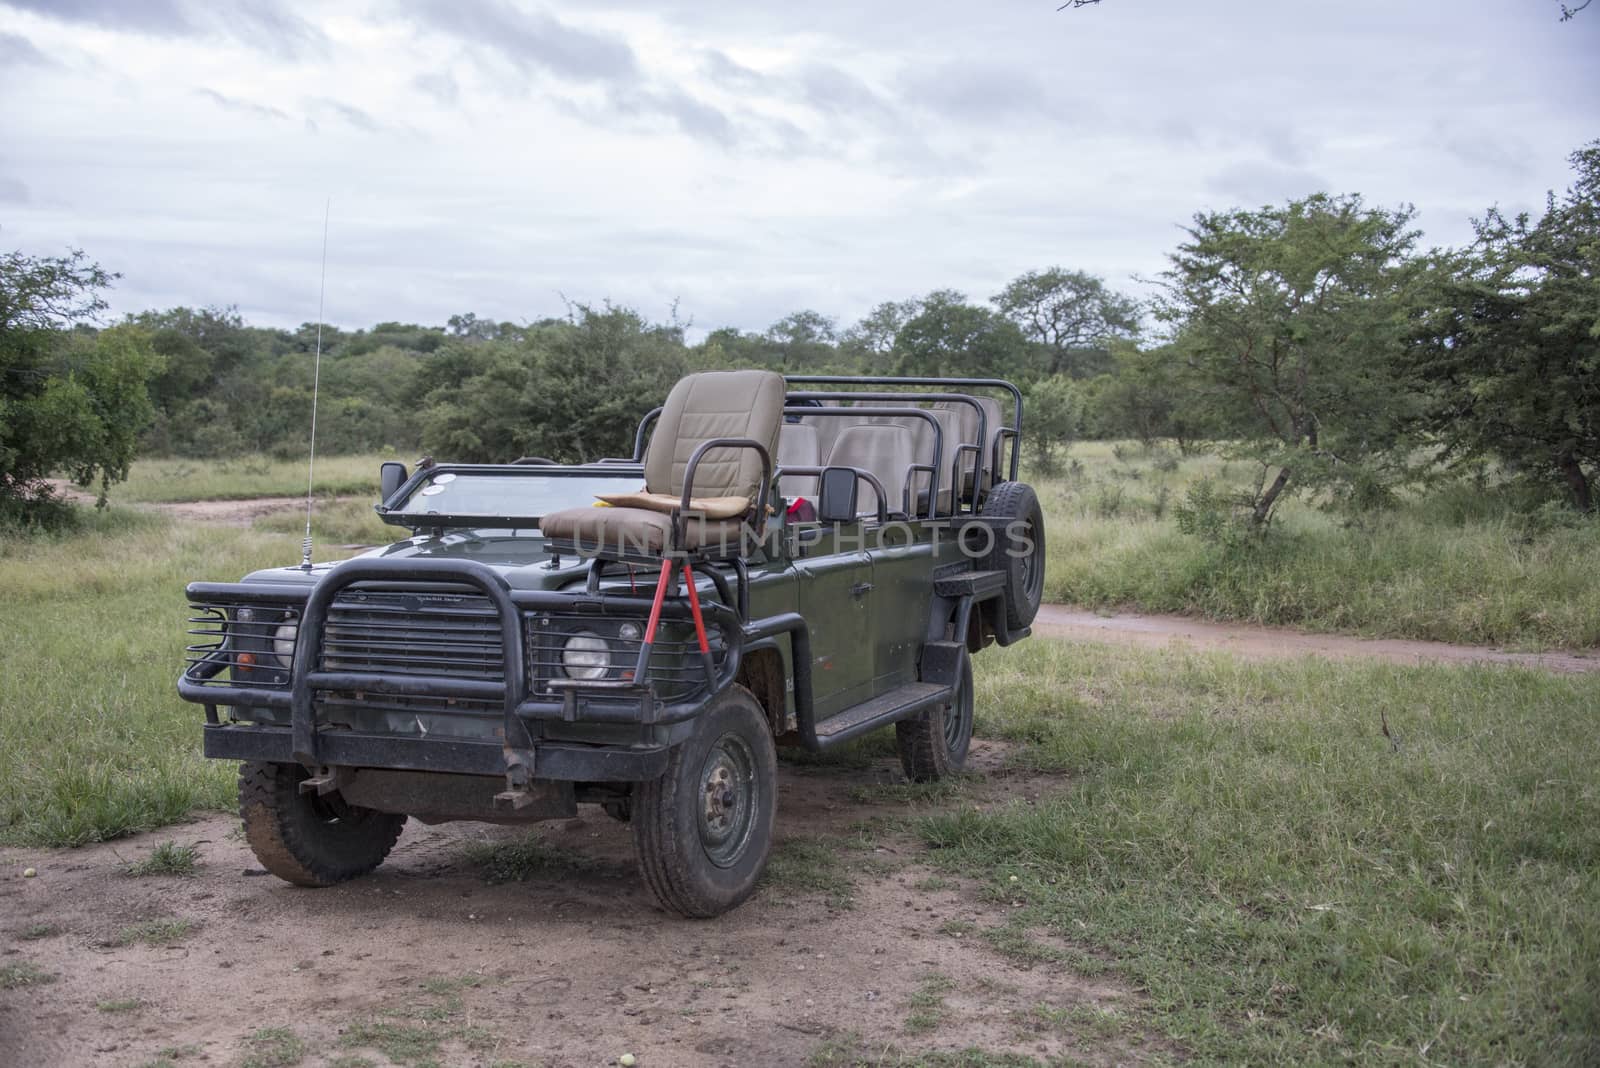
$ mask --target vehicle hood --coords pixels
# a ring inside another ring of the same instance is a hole
[[[541,536],[504,530],[451,530],[440,536],[420,535],[359,554],[358,559],[451,559],[468,560],[484,565],[501,574],[513,589],[559,589],[584,578],[588,563],[575,557],[563,557],[558,568],[550,568],[552,558]],[[242,581],[313,586],[339,562],[315,563],[309,571],[297,565],[258,570],[246,576]]]

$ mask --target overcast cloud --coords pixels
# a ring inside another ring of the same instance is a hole
[[[1373,204],[1415,203],[1429,244],[1463,243],[1485,206],[1534,210],[1568,179],[1566,154],[1600,135],[1600,6],[1563,25],[1555,0],[1350,0],[1338,5],[1249,0],[1117,0],[1058,14],[1056,0],[702,4],[679,0],[554,3],[430,0],[340,5],[249,0],[0,0],[0,248],[47,254],[78,246],[122,275],[112,309],[235,304],[251,322],[291,326],[314,317],[324,198],[332,198],[326,315],[351,328],[387,319],[440,323],[456,311],[521,321],[561,312],[563,299],[614,300],[664,318],[675,299],[698,328],[759,328],[806,306],[849,323],[875,303],[951,286],[983,299],[1023,270],[1055,264],[1094,271],[1137,293],[1196,211],[1263,204],[1320,190],[1363,193]]]

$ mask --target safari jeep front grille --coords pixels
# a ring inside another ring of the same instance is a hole
[[[356,587],[341,594],[330,604],[323,634],[320,662],[323,671],[430,676],[493,681],[504,680],[504,654],[499,616],[491,602],[481,595],[448,593],[369,591]]]

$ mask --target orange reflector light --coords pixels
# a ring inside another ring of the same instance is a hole
[[[243,652],[237,655],[236,664],[241,667],[249,668],[254,666],[256,661],[256,655],[250,652]]]

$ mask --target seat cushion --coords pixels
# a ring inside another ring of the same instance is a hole
[[[540,520],[540,530],[548,539],[575,544],[583,552],[601,555],[651,555],[663,553],[671,542],[672,517],[664,512],[630,507],[579,507],[553,512]],[[690,550],[714,549],[731,553],[739,548],[742,523],[736,520],[714,520],[687,515],[683,520],[684,544],[680,547]]]
[[[645,485],[649,492],[681,496],[688,462],[702,443],[715,438],[750,438],[761,444],[771,456],[776,450],[786,391],[783,375],[768,370],[702,372],[684,377],[670,391],[644,457]],[[763,468],[759,456],[750,449],[719,448],[711,450],[697,467],[693,491],[698,497],[757,497]]]
[[[598,494],[598,499],[613,507],[636,508],[669,514],[678,510],[682,503],[681,497],[644,492],[623,494]],[[745,497],[695,497],[690,499],[690,512],[711,519],[728,519],[737,518],[749,511],[752,501]]]

